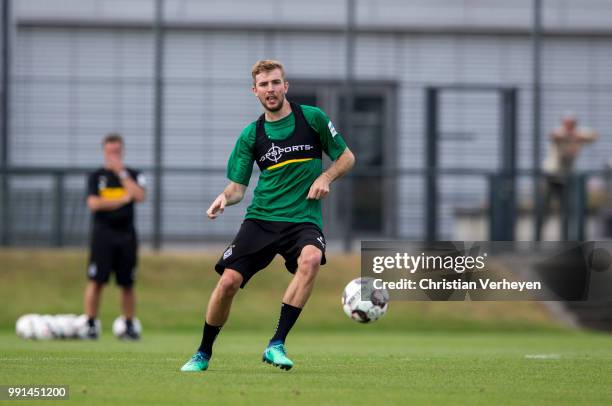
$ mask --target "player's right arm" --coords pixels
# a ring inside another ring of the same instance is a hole
[[[92,212],[101,211],[110,211],[115,210],[131,202],[131,197],[128,193],[118,199],[103,199],[99,194],[97,183],[98,181],[96,174],[91,174],[88,180],[88,189],[87,206]]]
[[[210,219],[214,219],[220,214],[222,214],[226,206],[228,206],[239,203],[243,198],[246,190],[246,186],[232,181],[226,187],[222,193],[216,198],[207,211],[207,214]]]
[[[131,202],[131,198],[128,194],[119,199],[105,199],[99,196],[93,195],[89,195],[87,199],[87,204],[88,208],[92,211],[110,211],[115,210]]]
[[[550,140],[557,143],[562,141],[566,139],[567,137],[566,131],[563,128],[559,127],[560,128],[555,128],[549,135]]]

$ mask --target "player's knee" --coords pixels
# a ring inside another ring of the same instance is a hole
[[[92,290],[96,293],[98,293],[103,290],[105,284],[94,280],[90,280],[89,285]]]
[[[242,282],[242,276],[236,272],[224,272],[219,281],[218,285],[220,292],[223,296],[231,296],[235,295],[239,288]]]
[[[125,294],[133,294],[134,292],[133,285],[123,285],[121,288],[122,292]]]
[[[298,266],[301,271],[312,276],[314,276],[318,270],[321,261],[322,255],[321,251],[319,249],[312,247],[305,247],[302,252],[298,260]]]

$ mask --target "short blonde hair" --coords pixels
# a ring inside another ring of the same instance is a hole
[[[284,82],[285,76],[284,68],[281,62],[274,60],[259,60],[253,65],[252,72],[253,84],[255,84],[255,79],[257,75],[263,72],[270,72],[276,69],[280,69],[282,76]]]
[[[108,134],[103,138],[102,142],[102,146],[106,145],[108,143],[119,143],[123,145],[124,145],[124,140],[122,136],[118,133],[113,132]]]

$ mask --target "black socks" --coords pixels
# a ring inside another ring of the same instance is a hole
[[[290,305],[285,303],[282,303],[280,315],[277,326],[274,336],[270,339],[270,345],[272,345],[280,343],[284,343],[287,336],[289,332],[295,323],[300,314],[302,309]]]
[[[297,320],[300,314],[302,309],[290,305],[285,303],[282,303],[280,315],[274,336],[271,338],[270,343],[272,345],[280,343],[284,343],[289,332]],[[203,334],[201,343],[197,351],[204,353],[210,358],[213,352],[212,349],[214,342],[221,329],[221,326],[213,326],[205,322],[203,330]]]
[[[198,351],[206,354],[210,358],[212,355],[212,347],[215,340],[220,331],[221,326],[215,326],[209,325],[206,321],[203,330],[203,335],[201,343]]]

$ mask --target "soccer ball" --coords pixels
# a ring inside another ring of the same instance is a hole
[[[31,314],[27,314],[20,317],[17,321],[15,326],[17,335],[21,338],[25,339],[40,340],[45,340],[65,338],[83,338],[78,335],[79,327],[82,335],[86,335],[87,331],[86,325],[87,321],[87,316],[82,316],[78,317],[73,314],[47,315]],[[98,321],[98,331],[100,327]]]
[[[52,323],[48,315],[36,315],[31,319],[31,323],[33,332],[32,339],[39,340],[50,340],[54,338],[54,335]]]
[[[389,295],[387,290],[383,289],[375,289],[373,285],[374,279],[369,277],[353,279],[345,288],[343,293],[342,300],[343,310],[351,319],[361,323],[366,323],[377,320],[385,314],[388,308]]]
[[[51,334],[51,337],[48,337],[48,339],[58,338],[62,335],[61,334],[59,330],[59,325],[56,321],[56,320],[55,316],[51,315],[42,315],[41,317],[42,321],[46,326],[48,330]],[[47,339],[47,337],[44,338]]]
[[[39,315],[35,314],[27,314],[20,317],[16,322],[16,333],[20,338],[27,339],[34,339],[34,330],[33,321]]]
[[[126,332],[127,328],[126,324],[126,320],[124,316],[119,316],[114,320],[112,328],[114,336],[118,338],[122,338]],[[132,320],[134,331],[140,336],[142,331],[142,326],[138,318],[133,318]]]
[[[67,339],[71,338],[75,338],[76,334],[76,322],[77,316],[73,314],[60,314],[55,316],[56,329],[58,333],[58,337]]]

